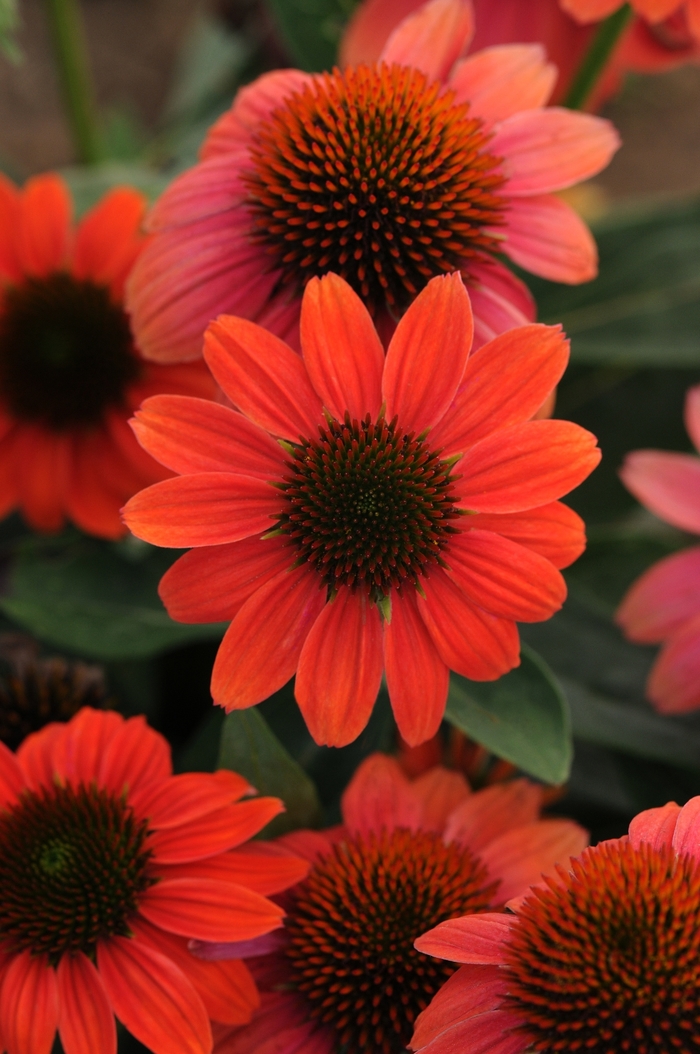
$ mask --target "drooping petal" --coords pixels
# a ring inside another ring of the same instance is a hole
[[[388,421],[398,414],[402,430],[421,432],[437,423],[450,405],[462,380],[473,338],[473,318],[469,298],[459,272],[432,279],[413,302],[400,320],[388,349],[382,384],[382,393]]]
[[[481,118],[488,127],[522,110],[534,109],[544,106],[552,93],[557,77],[557,67],[547,62],[545,50],[540,44],[502,44],[480,50],[457,63],[449,78],[449,85],[455,92],[456,102],[468,102],[472,113]]]
[[[353,419],[361,420],[368,413],[376,420],[382,400],[381,387],[384,364],[384,351],[368,310],[352,288],[340,276],[330,273],[321,279],[313,278],[306,287],[302,303],[300,330],[303,359],[311,382],[326,409],[341,422],[347,410]]]
[[[79,951],[62,957],[56,970],[59,1005],[58,1029],[65,1054],[116,1054],[117,1040],[114,1015],[97,969],[84,953]]]
[[[33,955],[28,951],[22,951],[11,958],[5,969],[0,992],[0,1019],[2,1023],[2,1038],[7,1054],[50,1054],[58,1025],[59,1013],[58,990],[55,971],[49,964],[45,955]]]
[[[25,185],[20,197],[20,209],[19,226],[16,237],[18,260],[23,273],[38,277],[43,277],[66,266],[70,249],[72,204],[66,185],[58,175],[46,174],[31,178]]]
[[[605,167],[620,145],[620,138],[614,127],[608,120],[558,107],[544,109],[522,111],[512,115],[499,124],[489,145],[489,152],[504,158],[502,168],[508,179],[504,192],[513,196],[544,194],[565,188],[595,175]]]
[[[552,871],[556,863],[566,865],[571,857],[578,856],[589,843],[588,832],[571,820],[549,819],[512,829],[490,843],[480,852],[480,858],[487,867],[491,876],[500,879],[497,895],[499,901],[504,903],[525,893],[530,886],[540,881],[542,875]]]
[[[213,669],[211,689],[214,701],[228,710],[245,708],[257,704],[283,686],[293,675],[296,670],[304,641],[326,602],[325,590],[321,589],[318,575],[303,566],[292,570],[283,572],[271,579],[253,593],[241,608],[229,628],[219,649]]]
[[[415,592],[410,584],[400,595],[395,594],[392,603],[392,617],[384,632],[384,659],[388,689],[392,707],[399,731],[406,743],[412,746],[426,741],[437,732],[444,713],[449,683],[449,670],[441,658],[418,610]]]
[[[542,803],[542,788],[528,779],[517,779],[482,789],[466,798],[451,814],[445,828],[444,839],[446,843],[455,842],[468,847],[475,853],[480,853],[489,843],[511,829],[531,824],[538,819]]]
[[[493,531],[525,546],[543,556],[559,569],[569,566],[584,551],[586,542],[584,521],[572,509],[560,502],[553,502],[539,508],[511,514],[475,514],[468,521],[474,528]]]
[[[641,503],[657,516],[677,527],[695,533],[700,533],[700,458],[694,455],[650,450],[638,450],[627,455],[620,471],[622,482]]]
[[[598,270],[598,253],[595,241],[587,225],[569,205],[553,195],[546,194],[511,200],[506,216],[504,251],[518,266],[549,280],[569,284],[580,284],[596,277]]]
[[[157,864],[178,864],[205,859],[240,845],[255,835],[274,818],[284,811],[284,805],[278,798],[264,797],[240,802],[212,811],[197,819],[153,832],[149,836],[148,846],[153,852]]]
[[[379,753],[375,753],[366,758],[357,768],[350,783],[342,795],[341,810],[344,824],[354,834],[365,836],[371,832],[391,831],[396,828],[419,829],[422,810],[417,796],[413,793],[411,785],[395,759]]]
[[[469,360],[458,392],[452,404],[431,434],[431,442],[442,449],[442,457],[449,457],[464,451],[480,439],[504,427],[529,421],[562,377],[569,359],[569,343],[559,326],[530,325],[511,330],[493,339]]]
[[[449,920],[442,923],[415,941],[415,949],[428,955],[454,962],[490,965],[506,965],[505,947],[514,917],[495,913],[485,913]]]
[[[253,793],[253,789],[245,778],[234,772],[222,769],[214,773],[186,772],[162,781],[153,781],[130,793],[130,804],[139,815],[148,817],[150,830],[174,827],[200,818],[215,810],[239,801],[243,796]]]
[[[136,536],[161,547],[195,547],[235,542],[272,529],[281,507],[281,499],[278,492],[264,480],[245,475],[223,472],[202,472],[165,480],[134,495],[123,509],[124,521]]]
[[[211,879],[195,879],[163,879],[143,893],[139,900],[139,912],[154,925],[183,936],[203,940],[248,940],[269,932],[281,925],[284,912],[270,900],[244,887]]]
[[[291,566],[293,558],[288,547],[277,537],[265,538],[255,536],[233,543],[190,550],[177,560],[161,579],[158,592],[170,616],[178,621],[192,623],[232,620],[253,592]]]
[[[450,669],[474,680],[493,680],[519,664],[519,637],[514,622],[490,614],[473,605],[459,587],[442,569],[431,571],[430,578],[421,579],[426,598],[418,597],[418,608],[440,656]]]
[[[700,547],[692,547],[664,558],[646,571],[629,589],[616,613],[615,619],[630,639],[640,643],[654,643],[661,642],[691,619],[700,616]]]
[[[201,999],[180,969],[166,956],[137,940],[118,936],[97,944],[97,964],[99,973],[117,1017],[135,1037],[156,1054],[211,1054],[212,1040],[210,1023]]]
[[[340,747],[352,742],[366,726],[379,690],[383,666],[382,629],[378,607],[370,603],[362,592],[353,594],[348,587],[341,587],[333,601],[325,605],[307,636],[300,655],[295,686],[295,696],[313,738],[319,744]]]
[[[204,357],[216,379],[233,403],[251,420],[274,435],[296,442],[300,435],[314,436],[321,418],[321,400],[313,388],[302,359],[277,337],[246,319],[225,316],[210,325],[205,336]]]
[[[430,81],[444,81],[456,61],[466,50],[474,33],[474,16],[471,0],[430,0],[406,18],[396,28],[383,48],[380,59],[388,64],[395,63],[420,69],[425,73]]]
[[[700,707],[700,617],[696,617],[685,624],[673,634],[661,650],[653,667],[647,683],[647,696],[659,712],[668,714],[688,712]]]
[[[461,507],[478,512],[505,513],[522,511],[543,505],[561,497],[580,484],[599,463],[601,455],[594,436],[574,423],[558,420],[541,420],[508,427],[481,440],[468,450],[456,469],[462,476],[458,485]]]
[[[675,828],[681,809],[675,802],[669,802],[665,806],[645,810],[634,817],[629,826],[629,840],[636,849],[643,843],[648,843],[658,850],[672,845]]]
[[[268,480],[278,478],[284,468],[281,448],[267,433],[239,413],[212,401],[178,395],[158,395],[145,400],[131,424],[140,444],[163,465],[182,475],[204,472],[231,472]]]
[[[71,270],[75,277],[82,280],[90,280],[96,284],[109,286],[115,298],[122,297],[124,282],[141,248],[140,230],[146,207],[146,200],[144,195],[130,187],[120,187],[108,192],[82,219],[77,228]]]

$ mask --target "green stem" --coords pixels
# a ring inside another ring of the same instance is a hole
[[[575,75],[564,103],[566,107],[577,110],[583,109],[596,86],[619,39],[634,14],[629,3],[625,3],[616,11],[601,22],[584,57]]]
[[[70,123],[78,161],[87,164],[93,164],[101,160],[102,154],[90,67],[85,36],[78,0],[45,0],[52,32],[54,51],[68,118]]]

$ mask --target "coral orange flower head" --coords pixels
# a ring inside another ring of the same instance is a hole
[[[630,823],[629,836],[600,843],[556,870],[511,905],[515,914],[488,913],[444,922],[415,942],[418,951],[464,965],[453,975],[419,1019],[409,1049],[428,1054],[452,1054],[456,1051],[478,1051],[482,1054],[553,1054],[560,1051],[628,1052],[655,1054],[697,1051],[700,999],[700,798],[695,797],[681,809],[673,803],[641,813]]]
[[[58,531],[67,519],[90,534],[113,539],[124,533],[118,509],[138,489],[169,474],[138,446],[126,422],[143,398],[161,392],[176,392],[209,397],[216,391],[209,376],[197,366],[165,367],[144,362],[136,349],[123,303],[125,280],[145,241],[139,230],[146,205],[142,195],[127,187],[110,192],[73,228],[69,192],[60,177],[50,174],[29,180],[22,192],[0,175],[0,517],[19,507],[30,526],[41,531]]]
[[[285,928],[244,948],[222,943],[198,945],[197,954],[216,960],[234,955],[257,955],[248,962],[261,990],[261,1005],[248,1026],[215,1029],[215,1054],[264,1054],[273,1035],[276,1054],[313,1050],[315,1054],[399,1054],[406,1049],[417,1015],[456,968],[414,951],[415,938],[441,921],[493,908],[524,892],[542,873],[584,849],[587,834],[571,820],[541,819],[542,788],[524,778],[474,793],[462,775],[436,765],[415,781],[408,780],[394,759],[377,754],[362,762],[341,800],[343,825],[324,832],[299,832],[281,839],[282,844],[311,863],[310,875],[281,900],[287,910]]]
[[[302,878],[308,865],[288,853],[273,854],[244,844],[284,807],[274,798],[243,799],[252,792],[245,779],[232,772],[173,774],[168,743],[139,717],[125,720],[116,713],[85,708],[67,724],[53,724],[27,738],[15,755],[0,744],[0,1029],[6,1054],[50,1054],[57,1029],[66,1054],[116,1054],[115,1015],[153,1054],[208,1054],[212,1046],[210,1018],[230,1024],[247,1022],[259,1002],[256,987],[246,966],[239,962],[211,964],[195,960],[188,951],[188,939],[251,939],[281,926],[283,910],[263,894],[276,893]]]
[[[402,317],[386,356],[366,308],[347,283],[333,273],[306,286],[301,319],[302,356],[250,321],[224,316],[206,334],[205,357],[222,388],[240,412],[212,403],[164,396],[145,402],[134,427],[145,448],[181,475],[135,495],[123,512],[135,535],[165,547],[196,546],[165,575],[159,591],[171,615],[182,622],[233,619],[218,653],[212,677],[213,700],[228,709],[252,706],[282,687],[296,671],[296,696],[312,735],[320,744],[343,745],[354,739],[368,722],[384,669],[399,730],[411,745],[433,736],[444,712],[449,667],[474,679],[492,680],[519,663],[516,622],[547,619],[564,602],[565,586],[557,568],[571,562],[584,547],[581,519],[556,500],[584,480],[601,456],[590,433],[569,422],[529,420],[565,370],[569,348],[559,329],[533,325],[500,336],[468,360],[473,328],[468,294],[459,274],[433,279]]]
[[[700,708],[700,547],[694,546],[664,558],[644,573],[630,588],[617,611],[616,620],[630,639],[643,644],[663,643],[663,647],[651,671],[647,684],[648,697],[657,709],[665,713],[680,713]],[[642,449],[628,455],[621,471],[622,481],[641,503],[659,518],[685,531],[700,535],[700,459],[696,455]],[[700,451],[700,385],[687,391],[684,423],[694,444]]]
[[[137,336],[146,356],[163,362],[200,355],[206,323],[222,312],[252,319],[297,347],[301,296],[308,281],[332,271],[343,276],[367,304],[386,338],[400,315],[432,277],[460,269],[473,296],[477,345],[534,317],[528,290],[493,255],[503,252],[524,268],[554,280],[577,283],[595,277],[596,249],[589,231],[573,211],[552,193],[601,171],[620,143],[609,121],[545,106],[557,75],[539,46],[508,47],[460,59],[473,32],[473,13],[469,0],[432,0],[400,25],[383,50],[378,64],[354,66],[320,75],[290,70],[268,73],[238,93],[231,109],[213,126],[203,148],[201,163],[175,181],[154,208],[148,224],[155,235],[131,276],[129,298]]]

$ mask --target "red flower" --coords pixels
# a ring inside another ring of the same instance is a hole
[[[361,764],[342,798],[343,826],[323,832],[298,832],[280,841],[312,864],[310,875],[282,899],[287,910],[285,928],[258,942],[258,957],[248,961],[261,990],[261,1005],[249,1026],[215,1029],[215,1054],[267,1054],[273,1036],[275,1054],[295,1054],[299,1050],[328,1054],[347,1049],[356,1054],[398,1054],[406,1048],[417,1016],[455,968],[418,954],[412,946],[417,935],[442,920],[492,908],[521,893],[547,869],[585,848],[587,834],[571,820],[541,820],[542,788],[524,779],[473,793],[462,775],[437,766],[410,782],[393,759],[376,753]],[[209,960],[256,953],[255,941],[250,949],[221,943],[198,946],[197,953]]]
[[[301,297],[308,280],[333,271],[345,278],[368,305],[386,343],[403,311],[432,277],[460,269],[473,297],[476,346],[534,317],[534,306],[526,288],[495,256],[503,253],[523,268],[550,279],[575,284],[595,277],[598,256],[590,231],[574,211],[553,193],[598,173],[617,150],[620,140],[609,121],[546,106],[557,75],[540,46],[514,46],[461,58],[474,32],[471,5],[463,0],[433,0],[403,22],[380,53],[380,62],[314,75],[295,70],[274,70],[239,92],[230,110],[210,129],[199,164],[176,180],[156,205],[148,221],[154,235],[129,282],[129,302],[138,339],[147,356],[161,362],[199,356],[205,326],[222,312],[252,319],[297,348]]]
[[[697,1051],[700,1002],[700,798],[694,798],[681,809],[674,803],[639,814],[630,825],[629,836],[600,843],[549,876],[511,906],[516,914],[487,914],[446,921],[415,942],[420,952],[465,965],[453,975],[419,1019],[409,1048],[427,1054],[454,1054],[457,1050],[485,1054],[523,1054],[532,1050],[550,1054],[561,1051],[630,1052],[650,1054]]]
[[[139,231],[145,206],[142,195],[127,187],[110,192],[73,229],[69,194],[60,177],[50,174],[29,180],[22,192],[0,175],[0,517],[19,507],[30,526],[41,531],[60,530],[66,518],[90,534],[113,539],[125,532],[118,513],[123,502],[141,487],[169,475],[137,445],[126,421],[145,397],[166,391],[209,397],[215,393],[211,380],[198,366],[163,367],[145,363],[136,350],[123,304],[125,280],[145,241]]]
[[[208,1054],[212,1044],[209,1017],[227,1023],[247,1022],[258,1003],[256,987],[243,963],[203,963],[188,954],[187,939],[249,939],[281,926],[283,911],[262,894],[277,892],[302,878],[307,865],[290,855],[244,844],[284,807],[277,798],[240,799],[252,792],[243,778],[229,771],[173,776],[168,744],[142,720],[85,708],[67,724],[52,724],[25,739],[15,756],[0,743],[0,1029],[6,1054],[50,1054],[57,1028],[66,1054],[116,1054],[115,1016],[155,1054]]]
[[[205,357],[221,387],[241,413],[216,404],[171,397],[149,399],[135,419],[135,433],[150,452],[182,475],[137,494],[124,509],[125,520],[136,535],[159,545],[198,547],[180,559],[161,581],[160,593],[172,617],[184,621],[232,620],[213,667],[213,700],[229,710],[253,706],[281,687],[296,672],[296,696],[315,741],[338,746],[352,741],[367,724],[384,669],[398,727],[411,745],[433,736],[444,712],[450,667],[473,679],[492,680],[519,663],[516,622],[547,619],[563,602],[566,587],[556,567],[568,565],[583,549],[582,521],[556,499],[585,479],[601,457],[591,434],[565,421],[528,421],[565,370],[569,347],[559,329],[533,325],[502,335],[467,361],[473,334],[470,301],[459,274],[432,280],[401,319],[386,356],[366,308],[344,281],[332,274],[307,285],[301,315],[302,357],[256,324],[228,316],[212,324],[205,337]]]

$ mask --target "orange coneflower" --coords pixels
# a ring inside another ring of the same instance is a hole
[[[409,782],[395,760],[377,753],[361,764],[342,798],[342,826],[323,832],[298,832],[280,841],[312,864],[309,875],[281,900],[288,911],[284,928],[248,947],[221,944],[200,944],[196,953],[215,962],[232,955],[246,957],[261,990],[261,1006],[248,1026],[215,1029],[215,1054],[268,1054],[273,1036],[275,1054],[293,1054],[300,1050],[328,1054],[347,1050],[357,1054],[399,1054],[408,1044],[416,1017],[456,967],[415,952],[413,943],[420,931],[443,920],[492,908],[523,892],[543,871],[581,851],[587,842],[585,831],[569,820],[541,820],[542,788],[524,778],[474,793],[462,775],[437,766]]]
[[[126,422],[143,398],[163,391],[211,397],[215,388],[203,369],[193,366],[163,367],[144,362],[135,346],[123,301],[125,280],[145,241],[140,229],[146,203],[142,195],[129,187],[111,191],[73,228],[70,198],[64,182],[54,174],[29,179],[22,192],[0,175],[0,517],[19,507],[30,526],[41,531],[58,531],[67,519],[90,534],[113,539],[124,533],[118,510],[131,493],[169,474],[138,446]]]
[[[488,913],[444,922],[415,943],[422,953],[462,964],[418,1020],[410,1049],[427,1054],[452,1054],[460,1050],[485,1054],[515,1054],[590,1051],[594,1054],[692,1054],[700,1049],[700,798],[694,798],[681,809],[673,803],[639,814],[631,823],[628,836],[603,842],[560,867],[511,905],[515,914]]]
[[[275,856],[243,845],[284,807],[277,798],[240,799],[253,792],[246,780],[232,772],[172,774],[169,745],[140,718],[124,720],[119,714],[85,708],[67,724],[53,724],[27,738],[15,755],[0,744],[0,1035],[7,1054],[50,1054],[57,1029],[66,1054],[116,1054],[115,1016],[155,1054],[208,1054],[212,1044],[210,1020],[244,1023],[259,1002],[254,982],[242,962],[207,964],[191,957],[187,939],[250,939],[281,926],[283,911],[262,893],[277,892],[302,878],[308,865],[289,854]]]
[[[230,710],[253,706],[277,690],[296,672],[296,697],[316,742],[339,746],[353,740],[367,724],[384,670],[399,730],[412,746],[434,735],[444,712],[450,668],[474,679],[493,680],[520,662],[517,622],[547,619],[564,602],[565,584],[557,568],[572,562],[585,545],[581,519],[556,500],[587,477],[600,458],[594,436],[570,422],[529,420],[558,381],[568,360],[568,344],[558,327],[527,326],[500,336],[468,360],[473,331],[469,298],[459,274],[433,279],[402,317],[386,356],[367,310],[348,284],[332,273],[307,285],[301,316],[302,356],[256,324],[230,316],[217,320],[207,331],[205,357],[225,393],[241,412],[214,403],[170,397],[148,400],[133,425],[146,449],[182,475],[137,494],[125,508],[125,520],[136,535],[161,546],[197,546],[177,562],[161,582],[161,595],[172,616],[183,621],[233,619],[216,658],[212,681],[213,699]]]

